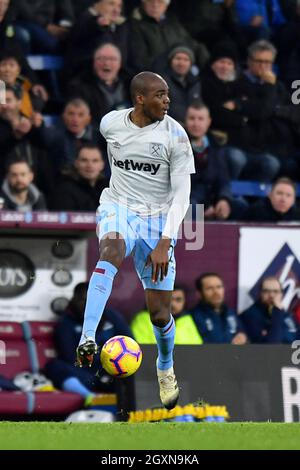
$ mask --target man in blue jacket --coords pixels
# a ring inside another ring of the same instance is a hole
[[[246,332],[249,338],[252,343],[269,343],[267,344],[292,343],[299,335],[295,322],[291,314],[283,309],[282,304],[282,296],[283,298],[282,288],[279,281],[276,277],[266,277],[262,282],[259,300],[241,314],[241,318]]]
[[[55,341],[58,354],[58,358],[50,362],[46,365],[46,374],[52,381],[56,388],[69,392],[77,393],[83,397],[86,405],[93,405],[93,399],[98,397],[95,395],[100,392],[109,393],[115,391],[115,385],[111,379],[100,366],[99,354],[95,358],[92,368],[86,369],[82,369],[75,367],[76,354],[75,353],[82,331],[84,306],[85,307],[88,283],[80,283],[75,287],[73,296],[55,331]],[[120,314],[111,310],[105,310],[103,317],[97,330],[96,341],[100,350],[106,341],[112,337],[118,335],[132,336],[131,330]]]
[[[241,345],[247,343],[247,338],[244,332],[241,324],[236,312],[228,307],[224,302],[225,294],[224,284],[222,278],[216,273],[203,273],[196,281],[196,287],[200,300],[191,313],[193,317],[204,343],[229,343],[237,345]]]

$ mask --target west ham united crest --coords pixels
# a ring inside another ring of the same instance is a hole
[[[160,157],[162,156],[163,148],[163,144],[157,143],[150,143],[150,155],[153,157]]]

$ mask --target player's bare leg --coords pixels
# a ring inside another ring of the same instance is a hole
[[[163,404],[167,409],[171,409],[176,406],[179,396],[179,390],[173,367],[173,357],[175,330],[175,323],[173,318],[170,313],[171,311],[171,292],[147,289],[146,292],[146,300],[148,309],[150,313],[158,348],[157,372],[160,391],[160,397]]]
[[[105,306],[110,295],[114,278],[120,267],[125,256],[126,248],[124,239],[118,233],[108,233],[100,242],[99,248],[100,254],[99,261],[93,274],[90,280],[85,311],[83,328],[80,343],[76,351],[77,359],[76,364],[80,367],[86,366],[91,367],[93,362],[94,354],[96,354],[98,349],[95,340],[95,335],[97,327],[101,319]]]

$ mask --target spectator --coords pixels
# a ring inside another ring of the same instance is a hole
[[[175,319],[176,330],[175,339],[175,344],[202,344],[202,340],[195,325],[193,318],[185,312],[186,293],[185,288],[176,284],[172,293],[172,300],[171,304],[172,314]],[[133,320],[131,324],[131,328],[136,341],[141,344],[156,344],[153,328],[148,310],[145,310],[138,313]]]
[[[99,204],[99,199],[103,189],[108,186],[108,181],[104,175],[104,170],[105,164],[99,147],[93,144],[83,144],[79,151],[72,167],[64,171],[62,179],[54,193],[51,206],[52,210],[76,211],[95,212]]]
[[[35,112],[41,112],[48,97],[48,95],[45,89],[42,85],[34,84],[28,78],[21,75],[22,66],[24,61],[22,57],[18,55],[14,49],[8,49],[0,53],[0,80],[3,80],[8,85],[13,86],[19,86],[22,90],[22,96],[21,111],[23,115],[29,118],[34,118]]]
[[[70,41],[69,62],[73,68],[72,63],[78,69],[83,62],[91,59],[94,51],[101,45],[105,43],[111,43],[118,47],[121,53],[122,59],[122,67],[127,70],[127,58],[130,47],[129,35],[130,33],[129,24],[125,17],[122,16],[122,0],[101,0],[96,2],[80,16],[73,29]]]
[[[225,288],[221,277],[216,273],[203,273],[196,281],[196,288],[200,301],[191,312],[192,317],[193,317],[204,343],[229,343],[237,345],[242,345],[246,343],[247,339],[239,319],[235,311],[231,310],[224,302],[225,294]]]
[[[148,70],[153,70],[165,61],[171,49],[178,45],[184,45],[190,47],[195,54],[197,64],[201,69],[206,62],[209,56],[207,49],[204,45],[196,42],[185,29],[178,20],[167,11],[171,0],[142,0],[141,6],[134,10],[132,17],[132,43],[136,46],[131,58],[131,61],[137,71]]]
[[[285,311],[282,306],[282,299],[283,295],[280,283],[276,277],[266,277],[262,282],[261,286],[260,297],[255,303],[241,314],[240,318],[244,325],[246,333],[252,343],[265,343],[269,344],[284,343],[292,343],[297,337],[297,328],[292,316],[290,313]]]
[[[204,204],[205,208],[205,218],[210,219],[224,220],[230,218],[242,218],[242,204],[232,198],[229,175],[227,165],[222,152],[222,148],[215,137],[209,131],[211,120],[210,113],[207,107],[201,102],[194,102],[188,108],[185,121],[185,127],[190,138],[195,160],[195,166],[196,172],[192,177],[191,202],[195,204]]]
[[[273,183],[271,191],[267,198],[260,200],[249,207],[245,214],[245,219],[250,221],[267,222],[285,222],[300,221],[300,213],[299,209],[296,205],[296,186],[294,182],[288,178],[282,177],[277,180]]]
[[[18,37],[23,46],[23,50],[26,55],[32,53],[49,53],[51,54],[59,52],[59,48],[66,38],[74,21],[74,14],[71,0],[22,0],[17,7],[16,24]]]
[[[237,44],[240,39],[239,31],[235,9],[234,0],[220,0],[216,1],[206,0],[190,0],[186,3],[181,0],[173,0],[171,4],[174,7],[177,14],[182,20],[185,27],[196,40],[205,44],[210,51],[217,43],[233,38]]]
[[[236,0],[236,9],[240,25],[241,25],[243,34],[246,35],[248,44],[255,41],[263,39],[270,39],[273,31],[274,34],[277,28],[285,23],[286,21],[281,9],[281,5],[279,0],[247,0],[246,2],[243,0]]]
[[[216,45],[212,53],[211,62],[201,78],[203,99],[208,105],[211,111],[213,120],[212,128],[225,132],[228,140],[228,158],[230,175],[231,179],[238,179],[244,169],[244,176],[248,179],[254,178],[263,181],[270,181],[278,172],[281,165],[275,156],[269,154],[260,143],[261,137],[260,127],[267,124],[267,104],[264,110],[259,101],[266,95],[265,100],[267,100],[270,85],[252,85],[249,81],[249,86],[256,86],[257,90],[250,92],[240,91],[240,80],[238,76],[238,63],[236,47],[230,43]]]
[[[102,392],[110,392],[114,391],[114,383],[100,365],[99,354],[96,355],[92,368],[86,369],[75,367],[76,353],[76,349],[81,335],[88,283],[80,283],[75,287],[73,296],[66,310],[56,328],[55,335],[55,340],[58,354],[58,358],[48,363],[45,370],[46,374],[57,388],[73,393],[77,393],[83,397],[86,405],[96,404],[97,393]],[[97,330],[96,339],[99,351],[108,339],[116,335],[121,335],[132,336],[132,333],[122,317],[116,312],[106,309]]]
[[[0,0],[0,51],[8,47],[14,47],[16,44],[15,34],[15,30],[13,24],[13,9],[11,5],[11,0]]]
[[[167,82],[169,87],[169,94],[170,100],[169,115],[178,121],[183,124],[188,106],[195,100],[200,98],[201,92],[199,77],[192,74],[191,70],[195,60],[194,54],[192,50],[184,46],[178,46],[171,50],[168,58],[169,60],[169,65],[166,70],[161,71],[163,76]]]
[[[43,129],[43,137],[48,149],[58,174],[62,169],[70,167],[74,162],[78,152],[82,145],[89,143],[100,146],[101,142],[100,134],[98,128],[92,124],[91,119],[90,107],[87,102],[80,98],[74,98],[66,102],[62,116],[62,121],[51,127]]]
[[[28,212],[42,210],[46,210],[46,203],[43,195],[33,183],[34,176],[33,172],[26,159],[15,159],[10,162],[7,167],[7,172],[0,193],[0,197],[3,201],[2,209],[7,210],[24,212]]]
[[[290,104],[292,99],[282,83],[278,80],[272,69],[276,54],[276,50],[271,43],[262,40],[250,45],[248,57],[248,69],[238,81],[237,99],[227,102],[224,106],[231,111],[240,113],[246,121],[246,125],[240,134],[233,136],[231,142],[243,151],[229,151],[229,158],[233,169],[234,177],[238,177],[243,169],[247,177],[257,178],[260,172],[260,181],[271,181],[278,174],[280,167],[282,174],[291,174],[295,167],[294,159],[296,140],[296,135],[288,119],[276,116],[278,108]],[[258,161],[260,163],[258,172]]]
[[[121,54],[119,49],[113,44],[104,44],[95,51],[93,58],[93,65],[92,70],[85,71],[77,78],[71,81],[68,87],[68,93],[70,97],[81,97],[89,104],[93,121],[96,122],[98,127],[101,119],[104,115],[113,110],[124,109],[129,106],[130,101],[127,83],[122,78],[120,74],[121,64]]]
[[[42,116],[36,112],[30,120],[21,113],[22,99],[22,91],[17,87],[11,87],[9,84],[6,88],[6,104],[0,107],[0,143],[1,153],[0,176],[3,177],[6,164],[11,155],[17,156],[26,159],[30,167],[32,167],[36,177],[36,182],[39,188],[44,192],[48,194],[52,188],[52,180],[53,171],[51,161],[48,160],[46,151],[43,148],[43,121]]]

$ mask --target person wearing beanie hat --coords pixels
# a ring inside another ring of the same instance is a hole
[[[212,64],[216,61],[220,59],[226,58],[227,59],[231,59],[234,64],[237,65],[238,63],[238,53],[235,44],[228,41],[229,42],[226,42],[218,43],[212,51],[211,56],[210,63]]]
[[[185,118],[186,110],[192,101],[199,99],[201,96],[201,89],[199,77],[192,74],[191,71],[195,58],[193,51],[189,48],[185,46],[177,46],[171,50],[168,56],[169,62],[167,70],[161,72],[169,86],[169,94],[170,100],[169,115],[181,123],[183,123]]]
[[[170,52],[168,56],[168,60],[171,61],[176,54],[179,53],[183,53],[187,55],[192,63],[193,65],[195,62],[195,55],[191,48],[181,45],[173,48]]]
[[[188,30],[183,27],[178,17],[174,16],[169,10],[170,1],[166,0],[142,0],[140,6],[133,11],[131,23],[132,31],[131,41],[135,48],[131,48],[129,63],[138,71],[147,70],[158,71],[162,63],[167,61],[168,56],[168,52],[179,44],[186,46],[192,50],[195,56],[198,67],[203,68],[209,58],[209,52],[203,44],[196,41],[192,38]]]

